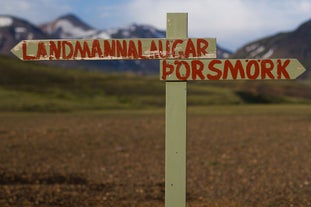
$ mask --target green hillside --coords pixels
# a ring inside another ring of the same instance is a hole
[[[155,108],[163,108],[165,104],[165,83],[160,81],[158,77],[144,76],[132,74],[118,73],[118,74],[87,71],[80,69],[66,69],[54,66],[35,63],[23,62],[16,59],[0,56],[0,111],[61,111],[94,110]],[[212,82],[202,81],[188,83],[188,106],[201,106],[215,104],[236,104],[259,103],[311,103],[311,85],[308,80],[304,81],[267,81],[263,82],[255,81],[242,81],[228,82],[224,81]]]

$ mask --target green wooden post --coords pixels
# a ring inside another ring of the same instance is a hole
[[[165,207],[186,207],[186,130],[187,88],[187,82],[173,81],[168,81],[166,84],[166,134],[165,171]],[[188,24],[188,13],[167,13],[167,32],[166,37],[167,39],[178,38],[187,38]]]

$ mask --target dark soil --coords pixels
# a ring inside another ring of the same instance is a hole
[[[53,114],[31,114],[5,113],[0,115],[0,207],[27,206],[53,207],[62,206],[67,207],[77,206],[81,207],[118,206],[164,206],[164,189],[165,119],[163,114],[101,114],[97,113]],[[187,206],[236,207],[300,207],[311,206],[311,117],[303,114],[295,115],[188,115],[187,158]]]

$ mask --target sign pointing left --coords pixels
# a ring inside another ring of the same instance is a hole
[[[28,61],[43,60],[88,60],[139,59],[178,59],[185,58],[189,59],[198,58],[216,58],[216,39],[212,38],[172,39],[162,39],[152,38],[150,39],[97,39],[85,40],[81,39],[77,40],[25,40],[18,43],[11,51],[14,54],[22,60]]]

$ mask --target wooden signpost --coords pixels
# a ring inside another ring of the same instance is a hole
[[[161,61],[160,76],[161,80],[170,81],[200,80],[266,80],[295,79],[305,71],[305,70],[298,60],[294,59],[221,59],[203,60],[165,60]]]
[[[187,80],[268,80],[295,79],[306,70],[296,59],[211,59],[216,57],[216,38],[206,38],[188,39],[188,13],[167,13],[167,28],[166,39],[119,39],[103,40],[99,39],[87,40],[28,40],[22,41],[15,46],[11,51],[19,58],[26,61],[47,60],[105,60],[138,59],[146,60],[151,59],[160,59],[160,79],[166,82],[166,100],[165,159],[165,207],[186,207],[186,140]]]
[[[43,60],[109,60],[142,59],[146,60],[151,59],[174,59],[209,58],[216,58],[216,39],[214,38],[202,39],[204,38],[192,39],[181,38],[171,39],[167,38],[168,39],[102,39],[97,39],[85,40],[81,39],[77,40],[24,40],[17,44],[11,51],[22,60],[28,61]]]

